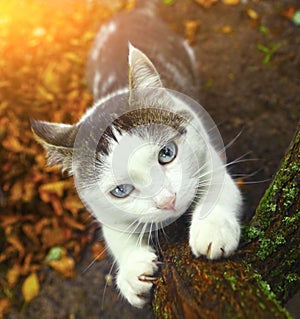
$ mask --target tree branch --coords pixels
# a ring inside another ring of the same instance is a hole
[[[153,309],[157,318],[177,319],[226,318],[291,318],[286,310],[281,306],[281,302],[285,302],[299,287],[299,276],[297,272],[299,268],[300,235],[299,230],[299,210],[300,196],[299,192],[300,176],[300,132],[298,132],[279,170],[260,203],[255,216],[249,226],[245,227],[240,250],[228,259],[217,261],[209,261],[203,258],[195,258],[192,254],[188,244],[187,233],[181,230],[189,228],[184,218],[166,228],[167,239],[161,238],[161,259],[164,263],[161,276],[157,281],[154,292]]]

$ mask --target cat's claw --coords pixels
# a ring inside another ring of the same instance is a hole
[[[129,303],[138,308],[142,308],[150,299],[150,294],[153,283],[157,278],[153,275],[158,271],[157,258],[154,252],[148,250],[144,248],[140,248],[131,252],[127,257],[125,261],[121,265],[117,277],[117,284],[122,294],[129,302]]]
[[[159,277],[149,276],[148,276],[144,274],[141,275],[137,278],[141,281],[149,282],[153,282],[157,280],[158,278]]]
[[[240,232],[240,227],[236,219],[222,218],[216,219],[210,218],[209,215],[206,219],[193,220],[190,231],[190,238],[189,243],[193,253],[197,257],[203,255],[210,259],[216,259],[224,257],[228,257],[237,247],[239,242]]]
[[[211,255],[211,250],[212,242],[210,242],[207,248],[206,255],[209,256]]]

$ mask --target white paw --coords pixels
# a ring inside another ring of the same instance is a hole
[[[236,218],[232,216],[223,216],[219,214],[217,216],[213,214],[199,220],[193,219],[191,226],[189,243],[193,253],[197,257],[204,254],[209,259],[216,259],[225,256],[229,256],[237,248],[240,237],[240,226]]]
[[[144,248],[140,248],[135,250],[126,256],[126,258],[120,265],[119,271],[117,277],[117,284],[122,294],[129,302],[129,303],[138,308],[142,308],[150,299],[150,292],[153,285],[151,279],[155,273],[158,269],[157,263],[157,256],[152,252]]]

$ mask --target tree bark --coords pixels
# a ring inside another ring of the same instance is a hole
[[[155,285],[152,307],[157,318],[171,319],[238,318],[291,318],[287,311],[282,306],[299,288],[299,262],[300,240],[299,213],[300,199],[300,130],[295,137],[283,162],[273,181],[264,195],[250,224],[244,227],[240,248],[236,253],[229,258],[216,261],[209,261],[204,258],[195,258],[192,254],[188,244],[187,233],[181,230],[188,229],[187,221],[183,219],[171,225],[166,230],[166,236],[160,239],[160,256],[163,261],[161,275]]]

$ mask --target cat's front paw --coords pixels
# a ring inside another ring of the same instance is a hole
[[[201,255],[205,255],[209,259],[216,259],[229,256],[237,247],[239,242],[240,236],[240,226],[236,217],[230,216],[225,216],[220,215],[216,216],[207,216],[206,218],[198,220],[194,219],[191,225],[189,243],[193,253],[197,258]]]
[[[132,305],[138,308],[141,308],[149,301],[151,289],[153,285],[152,280],[155,278],[153,277],[158,269],[157,262],[157,256],[152,252],[143,248],[135,250],[126,256],[126,258],[120,265],[119,271],[117,277],[117,285],[120,290],[122,294],[128,301]]]

